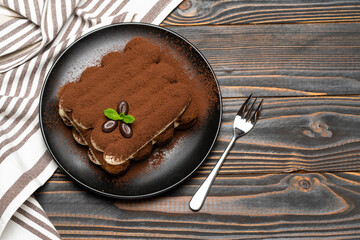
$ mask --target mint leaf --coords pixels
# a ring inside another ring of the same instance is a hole
[[[121,120],[120,116],[119,115],[116,110],[112,109],[113,108],[109,108],[105,110],[104,111],[105,116],[112,120]]]
[[[119,115],[120,119],[118,120],[123,120],[121,119],[125,117],[125,115],[122,111]]]
[[[106,117],[112,120],[120,120],[124,122],[125,123],[129,124],[134,122],[135,120],[135,118],[131,115],[126,115],[123,113],[118,114],[117,111],[111,108],[107,108],[109,109],[104,110],[104,113]]]
[[[134,122],[135,120],[135,118],[131,115],[125,115],[121,120],[125,123],[129,124]]]

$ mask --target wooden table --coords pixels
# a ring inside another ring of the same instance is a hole
[[[139,201],[123,201],[107,199],[88,192],[78,186],[59,170],[35,195],[64,239],[129,239],[149,239],[156,238],[179,239],[220,239],[279,238],[312,239],[318,238],[337,239],[360,239],[360,2],[355,0],[343,1],[332,0],[315,2],[306,0],[212,1],[194,1],[186,1],[165,20],[162,25],[182,35],[195,45],[207,58],[215,71],[221,86],[223,101],[223,122],[218,140],[211,154],[201,168],[187,181],[179,187],[161,196]],[[209,173],[231,138],[231,123],[238,108],[251,92],[265,100],[261,118],[254,130],[240,139],[230,153],[215,182],[206,203],[200,212],[194,213],[188,207],[188,200]]]

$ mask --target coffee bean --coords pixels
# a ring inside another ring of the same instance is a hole
[[[129,111],[129,106],[127,102],[125,101],[121,101],[118,105],[117,110],[119,114],[121,113],[125,113],[123,114],[127,115]]]
[[[117,126],[118,125],[117,121],[111,120],[106,121],[103,125],[102,128],[102,130],[103,132],[108,133],[112,132]]]
[[[133,134],[131,126],[125,123],[121,122],[120,125],[120,131],[123,137],[127,138],[131,138]]]

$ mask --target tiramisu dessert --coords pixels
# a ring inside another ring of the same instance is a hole
[[[93,163],[101,166],[106,172],[115,175],[124,173],[130,165],[131,160],[138,161],[147,158],[151,153],[154,145],[162,145],[168,143],[173,138],[175,129],[184,129],[192,127],[195,123],[197,118],[197,106],[193,103],[190,89],[183,79],[184,75],[179,76],[177,67],[167,61],[170,57],[165,57],[159,46],[143,38],[137,37],[128,42],[123,51],[119,52],[112,52],[104,56],[101,61],[101,65],[87,68],[81,75],[79,80],[67,83],[58,91],[59,107],[59,113],[64,123],[68,126],[72,126],[73,137],[79,144],[88,146],[88,157]]]

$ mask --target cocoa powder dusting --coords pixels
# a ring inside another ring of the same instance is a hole
[[[81,75],[78,81],[69,83],[62,87],[58,93],[59,103],[66,111],[71,111],[74,120],[90,130],[91,138],[96,144],[97,148],[101,149],[107,154],[119,157],[130,156],[139,146],[147,141],[172,119],[176,119],[183,109],[191,103],[191,111],[185,112],[184,119],[197,112],[198,120],[195,127],[202,124],[202,119],[208,116],[208,110],[212,100],[217,100],[216,95],[212,98],[212,90],[200,86],[198,81],[194,81],[193,77],[202,78],[201,74],[190,73],[185,69],[182,61],[173,57],[170,50],[165,47],[161,47],[141,37],[131,39],[122,52],[110,52],[101,59],[101,65],[87,68]],[[107,119],[104,115],[103,111],[108,108],[116,109],[121,100],[126,100],[129,105],[129,113],[135,117],[135,122],[131,125],[134,135],[130,138],[125,138],[116,130],[109,133],[104,133],[101,128]],[[144,171],[140,168],[130,171],[136,175],[137,170]],[[199,80],[206,83],[206,78]]]

